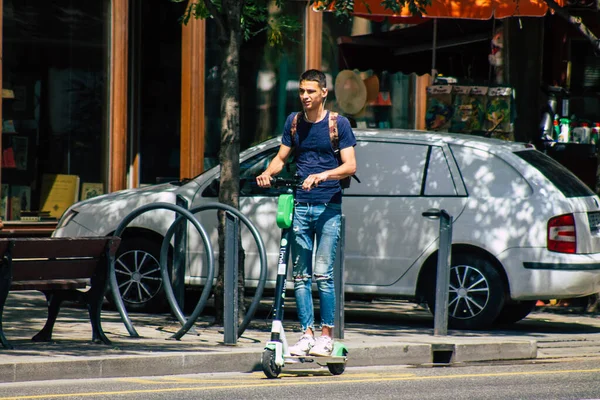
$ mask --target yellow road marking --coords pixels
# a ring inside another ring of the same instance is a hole
[[[202,383],[226,383],[231,380],[231,377],[204,379],[202,377],[194,378],[173,376],[173,377],[168,376],[154,379],[132,378],[119,378],[118,381],[126,383],[132,383],[156,385],[167,384],[176,384],[189,383],[193,384]],[[297,373],[288,372],[279,374],[280,378],[302,377],[321,378],[331,378],[330,373],[326,370],[297,370]],[[395,374],[383,373],[347,373],[346,378],[374,378],[383,377],[392,378],[416,376],[411,373],[401,373]],[[249,384],[264,381],[265,377],[262,372],[236,377],[236,381],[243,381]]]
[[[600,372],[600,368],[595,369],[573,370],[539,371],[508,372],[496,373],[466,374],[434,376],[379,377],[375,378],[346,379],[337,377],[329,381],[317,380],[287,381],[263,379],[264,381],[251,386],[256,387],[297,386],[308,386],[313,385],[358,383],[396,381],[411,381],[434,380],[497,377],[543,375],[594,373]],[[48,399],[57,398],[104,396],[111,396],[137,394],[152,394],[170,392],[188,392],[199,391],[240,389],[247,388],[248,384],[244,384],[192,387],[169,388],[157,389],[139,389],[119,391],[92,392],[86,393],[73,393],[34,395],[30,395],[11,397],[2,397],[0,400]]]

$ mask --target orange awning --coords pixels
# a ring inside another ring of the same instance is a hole
[[[422,18],[449,18],[472,19],[486,20],[494,17],[498,19],[520,16],[523,17],[540,17],[545,15],[548,11],[548,6],[544,0],[492,0],[432,0],[432,4],[426,8],[426,14]],[[372,19],[381,19],[388,17],[395,19],[400,23],[405,22],[409,19],[414,19],[406,6],[400,14],[395,14],[390,10],[381,5],[381,0],[354,0],[354,10],[353,15]],[[555,0],[559,5],[563,6],[564,0]]]

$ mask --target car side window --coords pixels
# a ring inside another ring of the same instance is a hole
[[[270,188],[266,189],[258,187],[255,178],[263,172],[273,158],[277,153],[280,147],[274,147],[240,162],[240,196],[276,196],[284,192],[286,188]],[[219,193],[219,176],[216,176],[210,183],[202,193],[202,197],[218,197]],[[293,177],[296,170],[293,154],[287,161],[279,176],[287,178]]]
[[[427,196],[456,196],[457,193],[447,159],[442,148],[437,146],[432,146],[430,152],[427,172],[424,193]]]
[[[522,175],[509,164],[497,156],[486,151],[458,145],[451,145],[451,149],[454,156],[461,171],[461,175],[470,196],[475,196],[481,198],[524,198],[532,195],[532,189]]]
[[[381,196],[419,196],[421,192],[428,149],[427,145],[388,142],[375,142],[359,141],[356,146],[357,174],[361,184],[353,180],[351,186],[344,191],[344,195]]]

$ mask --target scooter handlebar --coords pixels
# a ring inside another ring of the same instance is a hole
[[[300,187],[302,184],[303,180],[300,176],[296,176],[292,178],[272,177],[271,180],[271,186],[276,187]]]

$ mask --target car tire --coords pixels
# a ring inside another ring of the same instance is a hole
[[[450,274],[448,313],[448,326],[453,329],[476,330],[488,328],[495,322],[505,303],[505,288],[500,274],[488,260],[480,256],[469,253],[452,254]],[[435,314],[435,306],[436,280],[435,274],[427,290],[426,299],[431,312]]]
[[[162,278],[160,272],[160,243],[144,237],[132,237],[123,239],[115,258],[115,273],[122,299],[126,308],[130,312],[165,312],[168,308],[168,303],[163,289]],[[108,296],[109,302],[114,306],[112,296]],[[172,266],[170,255],[167,265]]]
[[[495,322],[497,324],[502,325],[506,325],[515,323],[523,319],[532,312],[536,305],[537,301],[533,300],[531,301],[523,301],[515,303],[506,303],[503,307],[500,313]]]

